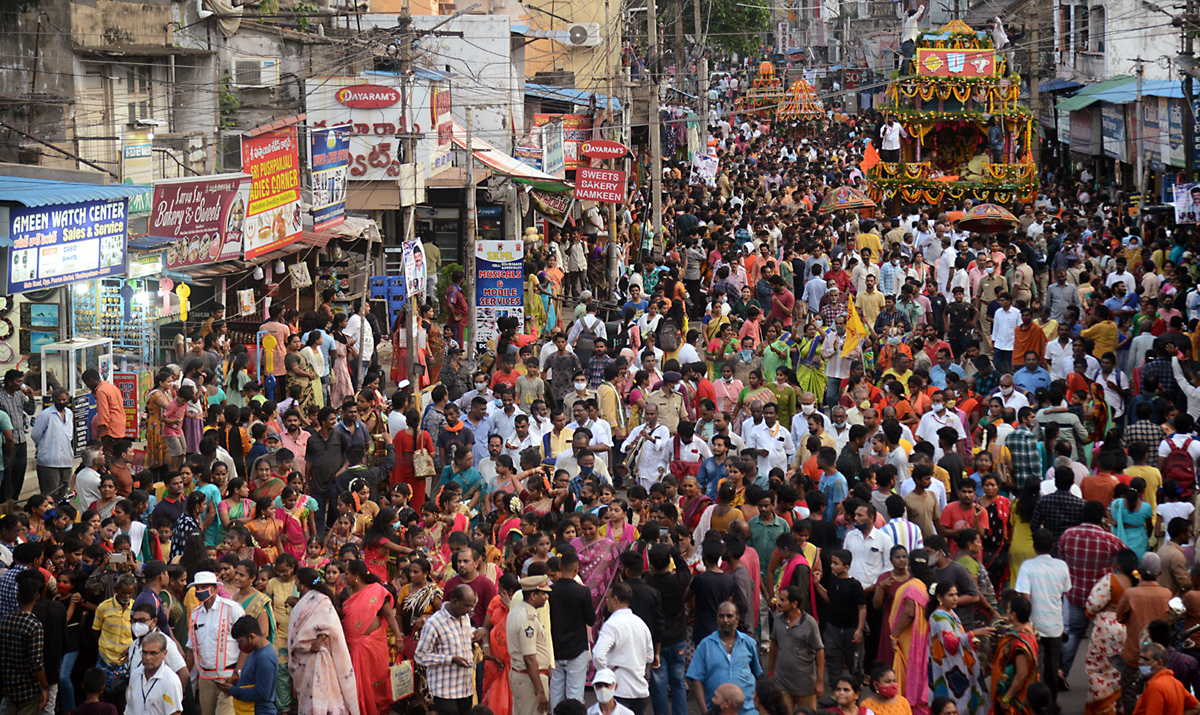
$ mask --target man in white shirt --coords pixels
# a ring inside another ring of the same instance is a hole
[[[364,300],[361,304],[359,310],[350,316],[343,331],[351,347],[358,353],[359,365],[351,361],[350,369],[352,377],[357,381],[358,377],[366,372],[374,355],[375,349],[374,335],[370,326],[365,319],[369,309],[369,303]]]
[[[880,130],[881,144],[880,156],[883,161],[891,163],[900,162],[901,139],[908,136],[907,132],[901,124],[893,116],[888,119]]]
[[[516,417],[514,423],[514,431],[503,443],[503,452],[512,459],[515,467],[520,471],[520,454],[526,449],[533,447],[541,451],[541,437],[533,434],[530,428],[530,417],[522,414]],[[552,430],[552,425],[547,422]]]
[[[671,434],[666,426],[658,424],[658,406],[649,402],[645,405],[644,414],[645,422],[633,429],[622,445],[622,450],[627,456],[635,446],[639,445],[635,469],[638,483],[648,489],[665,474],[669,463],[672,444]]]
[[[1021,408],[1030,406],[1029,401],[1025,394],[1017,390],[1014,385],[1014,381],[1011,374],[1007,373],[1001,376],[998,390],[991,396],[1000,398],[1005,408],[1011,408],[1017,413]]]
[[[130,715],[178,715],[182,712],[183,694],[182,683],[178,675],[165,663],[168,651],[168,640],[164,634],[156,632],[146,636],[141,650],[141,667],[132,669],[125,693],[126,703],[125,714]]]
[[[616,700],[637,714],[643,712],[650,693],[645,673],[656,656],[648,625],[630,609],[633,593],[628,583],[616,582],[609,589],[606,599],[606,605],[611,613],[605,620],[592,651],[593,660],[598,672],[602,669],[611,669],[615,675],[616,685]]]
[[[790,432],[777,421],[777,404],[769,403],[763,406],[763,423],[752,429],[746,437],[746,448],[754,451],[757,458],[758,474],[756,480],[762,486],[766,485],[770,471],[777,467],[785,472],[795,449]]]
[[[860,582],[864,589],[875,585],[879,576],[891,569],[890,552],[894,544],[890,536],[879,530],[874,528],[877,512],[876,507],[869,502],[859,502],[855,500],[854,512],[852,516],[854,528],[846,532],[843,545],[846,550],[850,551],[852,558],[849,575]]]
[[[1037,557],[1022,562],[1014,587],[1020,593],[1028,597],[1032,606],[1031,619],[1039,637],[1041,659],[1048,673],[1057,673],[1062,650],[1062,636],[1064,631],[1063,602],[1066,594],[1071,588],[1071,577],[1067,562],[1055,558],[1051,555],[1055,548],[1055,537],[1048,529],[1040,528],[1033,532],[1033,544]],[[1050,683],[1052,695],[1057,689],[1054,684]]]
[[[235,602],[217,595],[218,580],[214,572],[202,571],[197,573],[191,587],[195,587],[195,595],[200,604],[192,611],[188,642],[188,649],[199,677],[197,696],[201,712],[205,715],[218,712],[229,712],[233,710],[229,695],[221,691],[217,684],[219,680],[232,677],[237,667],[240,651],[238,644],[231,634],[232,625],[245,614],[241,606]]]
[[[998,295],[1000,308],[994,313],[991,337],[995,350],[994,362],[996,370],[1002,373],[1011,372],[1011,361],[1016,329],[1021,321],[1021,312],[1012,306],[1011,295],[1006,292]]]
[[[1109,274],[1106,280],[1106,286],[1110,287],[1120,280],[1125,283],[1129,293],[1135,292],[1137,288],[1137,282],[1135,276],[1127,270],[1127,260],[1123,255],[1116,258],[1116,271]]]
[[[1050,367],[1051,378],[1066,380],[1073,370],[1073,353],[1070,327],[1063,323],[1059,323],[1057,330],[1059,335],[1055,341],[1047,343],[1045,351],[1045,358]]]
[[[915,434],[917,438],[927,441],[936,446],[939,444],[938,431],[945,427],[955,428],[960,443],[966,439],[966,432],[958,415],[955,411],[946,409],[945,402],[945,393],[941,391],[936,391],[931,398],[931,409],[922,416]]]

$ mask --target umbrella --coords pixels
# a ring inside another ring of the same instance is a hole
[[[843,210],[874,209],[877,205],[862,192],[852,187],[842,186],[829,193],[818,209],[823,213],[830,213]]]
[[[972,208],[957,222],[960,230],[981,233],[996,233],[1010,230],[1019,224],[1019,220],[1010,212],[999,205],[988,203],[984,203]]]

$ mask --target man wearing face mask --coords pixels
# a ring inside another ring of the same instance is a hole
[[[946,392],[939,390],[932,395],[931,402],[931,409],[921,417],[915,436],[921,439],[938,445],[938,431],[945,427],[955,428],[958,438],[958,446],[961,453],[966,436],[966,432],[959,417],[955,411],[946,408],[946,402],[949,396]]]
[[[151,561],[144,566],[142,573],[144,580],[144,585],[134,602],[135,609],[144,604],[155,610],[155,617],[162,626],[162,630],[168,637],[172,636],[169,621],[169,616],[163,602],[161,594],[166,590],[169,583],[169,577],[166,564],[160,561]],[[136,662],[131,658],[130,663]]]
[[[191,612],[187,656],[189,670],[196,669],[199,675],[197,697],[202,715],[215,715],[219,712],[226,715],[234,710],[229,694],[220,688],[221,681],[234,677],[241,649],[232,634],[232,627],[245,613],[243,608],[233,601],[217,595],[218,578],[212,571],[197,572],[189,588],[195,588],[195,597],[201,603]]]
[[[247,656],[240,670],[235,676],[219,683],[220,689],[239,702],[250,706],[256,714],[271,715],[276,712],[275,704],[279,664],[277,655],[272,645],[263,635],[257,617],[244,616],[233,624],[231,632],[238,644],[240,651]]]
[[[154,633],[163,634],[158,625],[163,622],[156,616],[154,607],[149,604],[139,604],[134,606],[131,616],[131,631],[134,641],[129,645],[127,662],[129,663],[131,676],[143,668],[142,651],[147,637]],[[179,645],[168,636],[165,659],[165,666],[180,677],[181,683],[187,683],[189,678],[187,664]]]
[[[585,402],[589,399],[597,399],[597,395],[596,391],[589,388],[587,379],[583,370],[576,370],[573,374],[573,378],[572,389],[566,393],[562,400],[564,412],[573,416],[573,407],[576,402]]]
[[[763,423],[752,429],[746,436],[746,448],[754,451],[757,458],[759,486],[765,487],[768,473],[775,467],[786,471],[791,457],[796,451],[790,433],[777,420],[777,404],[769,403],[763,406]]]
[[[36,446],[36,464],[40,493],[54,497],[68,484],[74,463],[74,455],[72,443],[74,431],[74,413],[69,407],[71,400],[69,393],[61,389],[54,392],[52,409],[43,409],[34,420],[30,438]]]
[[[1019,412],[1021,408],[1030,406],[1029,400],[1023,392],[1016,389],[1012,374],[1006,372],[999,377],[999,389],[991,396],[1000,398],[1005,408],[1011,408],[1015,412]]]
[[[979,326],[983,339],[982,349],[989,352],[992,347],[993,319],[986,309],[989,303],[998,299],[999,295],[1007,290],[1007,283],[1003,276],[996,274],[994,266],[990,258],[983,256],[978,261],[985,275],[979,282],[974,295],[974,306],[979,316]]]
[[[838,314],[834,320],[835,330],[827,332],[822,347],[822,354],[826,361],[825,371],[827,380],[827,385],[825,395],[826,404],[832,406],[837,404],[840,398],[839,389],[842,380],[850,377],[850,367],[853,362],[861,358],[862,354],[861,344],[847,355],[842,354],[846,338],[846,314]]]
[[[596,671],[592,679],[597,702],[588,709],[588,715],[633,715],[633,712],[617,701],[615,697],[617,683],[615,673],[610,669],[604,668]]]

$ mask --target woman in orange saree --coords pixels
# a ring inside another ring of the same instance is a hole
[[[389,651],[387,629],[391,629],[394,637],[399,637],[401,632],[394,613],[392,597],[361,560],[349,562],[345,578],[351,595],[343,603],[343,628],[355,676],[361,715],[385,715],[390,712],[392,701],[390,673],[391,658]]]
[[[510,715],[512,708],[512,693],[508,675],[511,665],[511,661],[508,648],[506,624],[511,601],[515,591],[505,587],[508,574],[501,578],[498,595],[494,597],[489,605],[487,613],[488,638],[491,654],[485,661],[483,689],[484,697],[482,704],[487,705],[495,715]]]

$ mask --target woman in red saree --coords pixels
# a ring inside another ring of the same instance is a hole
[[[493,597],[487,611],[488,641],[492,655],[485,660],[483,689],[484,697],[482,704],[488,706],[494,715],[510,715],[512,708],[512,691],[508,676],[511,664],[508,646],[506,624],[512,598],[516,589],[512,587],[516,581],[516,574],[506,574],[501,577],[497,596]]]
[[[712,504],[712,500],[700,492],[699,484],[696,476],[690,474],[681,479],[680,490],[683,496],[680,504],[681,522],[690,530],[695,531],[706,508]]]
[[[362,560],[367,570],[382,582],[389,581],[388,567],[391,562],[393,554],[409,554],[413,549],[396,542],[399,537],[396,530],[397,516],[395,511],[388,507],[380,510],[374,519],[364,532]]]
[[[280,551],[294,556],[299,560],[305,557],[307,537],[302,524],[284,507],[275,507],[275,518],[282,526],[279,536],[278,541]],[[286,500],[291,487],[286,487],[283,495]],[[292,497],[296,496],[293,490]]]
[[[392,703],[390,669],[391,659],[388,646],[387,629],[391,629],[395,637],[402,637],[395,615],[392,596],[361,560],[349,562],[345,578],[350,594],[343,604],[343,628],[355,675],[361,715],[389,714]]]
[[[431,437],[428,432],[420,428],[420,414],[414,409],[410,409],[405,414],[407,429],[397,432],[393,440],[396,457],[395,465],[390,480],[390,484],[406,483],[412,491],[408,504],[419,512],[426,500],[426,477],[416,477],[414,462],[414,454],[416,450],[426,450],[431,457],[436,451]]]

